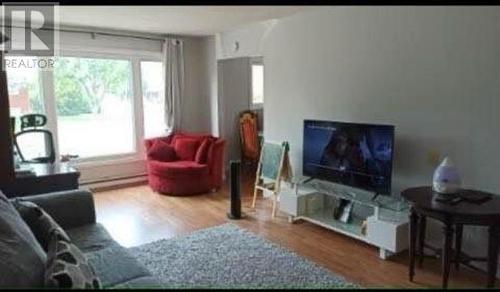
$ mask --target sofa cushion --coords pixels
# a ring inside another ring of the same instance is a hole
[[[99,277],[104,288],[111,287],[137,278],[151,276],[150,272],[135,259],[124,247],[117,245],[111,245],[106,248],[86,253],[85,255]]]
[[[99,280],[82,251],[73,244],[64,239],[62,240],[58,230],[52,230],[49,245],[49,250],[47,254],[47,262],[45,274],[45,287],[61,288],[84,289],[92,288],[96,289],[102,287]]]
[[[196,153],[195,160],[196,163],[201,164],[207,164],[208,152],[211,145],[212,139],[208,138],[206,138],[201,144]]]
[[[53,218],[46,212],[34,203],[27,201],[23,201],[22,199],[16,198],[12,202],[17,211],[18,211],[23,219],[27,224],[44,250],[47,251],[49,243],[51,239],[51,234],[53,230],[57,230],[60,236],[67,241],[70,241],[69,237],[59,224],[57,224]]]
[[[198,148],[200,144],[200,140],[199,139],[191,138],[179,137],[174,140],[174,146],[176,154],[179,159],[179,160],[190,161],[194,161],[195,156]]]
[[[0,287],[42,287],[44,282],[44,273],[46,258],[46,253],[38,242],[34,235],[9,200],[0,191]]]
[[[207,165],[203,164],[199,164],[193,161],[185,161],[163,162],[151,161],[149,165],[150,173],[158,176],[165,177],[181,177],[179,176],[188,177],[192,177],[194,178],[202,176],[208,175],[209,170]]]
[[[164,141],[160,139],[158,139],[154,141],[154,142],[150,149],[149,149],[147,153],[148,157],[154,160],[162,161],[164,162],[176,160],[176,152],[174,148],[170,145]]]
[[[60,226],[66,230],[72,228],[95,223],[96,221],[95,208],[93,196],[90,191],[83,189],[77,189],[73,190],[68,190],[43,194],[39,194],[25,197],[21,199],[30,201],[36,204],[49,214]]]
[[[104,227],[99,223],[95,224],[91,224],[76,228],[66,230],[66,231],[70,238],[72,243],[73,243],[84,252],[89,252],[94,251],[105,248],[111,245],[118,245],[112,238]]]

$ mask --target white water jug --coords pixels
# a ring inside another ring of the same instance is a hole
[[[458,170],[453,163],[450,158],[446,157],[436,169],[433,176],[433,191],[444,194],[451,194],[459,192],[461,185],[461,179]]]

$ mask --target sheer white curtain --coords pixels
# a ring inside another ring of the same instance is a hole
[[[184,91],[184,65],[183,42],[182,40],[175,38],[166,38],[163,47],[163,72],[165,83],[165,121],[167,128],[167,132],[171,133],[181,128],[181,123],[182,119],[181,114],[181,104]]]

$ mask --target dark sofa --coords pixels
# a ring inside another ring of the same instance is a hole
[[[123,247],[113,240],[109,234],[102,225],[96,222],[96,218],[94,202],[92,194],[89,191],[83,190],[70,191],[51,193],[20,198],[23,200],[31,201],[39,206],[47,212],[66,232],[74,244],[81,249],[94,269],[104,288],[160,288],[158,280],[129,253],[127,249]]]

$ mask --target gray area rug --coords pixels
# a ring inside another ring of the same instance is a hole
[[[292,252],[287,250],[233,224],[230,223],[197,231],[187,235],[169,239],[164,239],[129,249],[141,263],[145,265],[167,288],[356,288],[360,286],[349,282],[314,263]]]

